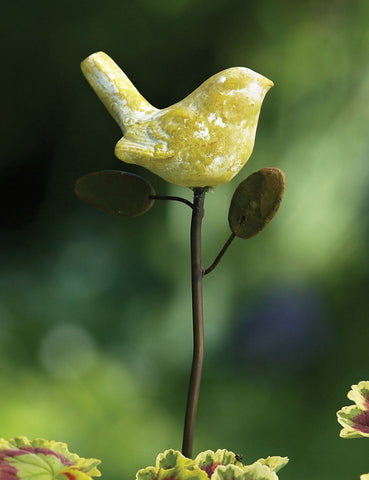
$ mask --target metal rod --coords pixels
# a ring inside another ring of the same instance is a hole
[[[186,457],[191,458],[192,454],[194,430],[199,394],[204,354],[204,336],[203,313],[203,306],[202,285],[203,273],[201,261],[201,227],[204,214],[204,203],[206,188],[194,188],[194,196],[192,217],[191,224],[191,269],[192,291],[193,331],[193,357],[186,409],[185,421],[183,438],[182,453]]]

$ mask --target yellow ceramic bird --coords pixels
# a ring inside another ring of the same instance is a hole
[[[170,107],[161,110],[154,107],[145,100],[123,72],[109,56],[101,51],[90,56],[82,62],[81,67],[84,74],[90,84],[122,130],[124,137],[116,144],[115,155],[125,162],[140,165],[155,173],[171,183],[188,187],[214,187],[229,182],[245,164],[252,153],[259,114],[265,94],[273,85],[272,81],[249,69],[242,67],[229,68],[211,77],[186,98]]]

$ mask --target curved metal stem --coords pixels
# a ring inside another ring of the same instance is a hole
[[[211,266],[204,270],[203,271],[203,276],[204,276],[212,272],[216,267],[219,263],[225,253],[234,239],[236,235],[232,233],[226,242],[214,261]]]
[[[167,200],[178,201],[187,205],[191,208],[193,208],[193,203],[186,199],[181,197],[176,196],[156,195],[150,195],[149,197],[150,199],[159,200]]]
[[[190,459],[192,455],[193,438],[200,386],[204,353],[204,337],[203,314],[203,306],[202,287],[203,271],[201,261],[201,228],[204,211],[204,199],[207,188],[194,188],[194,196],[192,217],[191,224],[191,268],[192,290],[193,333],[193,356],[190,381],[187,402],[183,437],[182,454]]]

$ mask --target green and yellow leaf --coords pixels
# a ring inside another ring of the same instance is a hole
[[[337,419],[343,428],[340,432],[341,437],[346,438],[369,437],[369,381],[362,381],[357,385],[353,385],[347,396],[351,400],[355,402],[356,405],[346,406],[337,412]]]
[[[90,480],[101,475],[96,466],[101,462],[96,459],[86,459],[69,452],[67,445],[64,443],[52,441],[48,441],[41,439],[29,440],[25,437],[16,437],[10,440],[0,439],[0,480],[13,480],[17,479],[24,480]]]
[[[139,471],[136,476],[136,480],[242,480],[279,480],[276,472],[288,463],[287,457],[269,457],[265,459],[261,459],[249,465],[244,465],[234,453],[223,449],[215,452],[210,450],[202,452],[193,460],[184,457],[180,452],[173,450],[168,450],[157,456],[155,467],[148,467]]]

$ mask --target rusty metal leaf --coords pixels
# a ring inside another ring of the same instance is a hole
[[[284,174],[280,169],[271,167],[264,168],[252,174],[239,184],[233,195],[230,206],[228,219],[231,230],[237,236],[246,239],[253,237],[262,231],[272,219],[278,210],[282,200],[285,189],[285,178]]]
[[[150,183],[140,176],[126,172],[110,170],[105,170],[92,173],[82,176],[76,181],[75,188],[75,192],[80,199],[97,208],[111,214],[131,217],[143,214],[153,205],[154,201],[150,196],[156,194]]]

